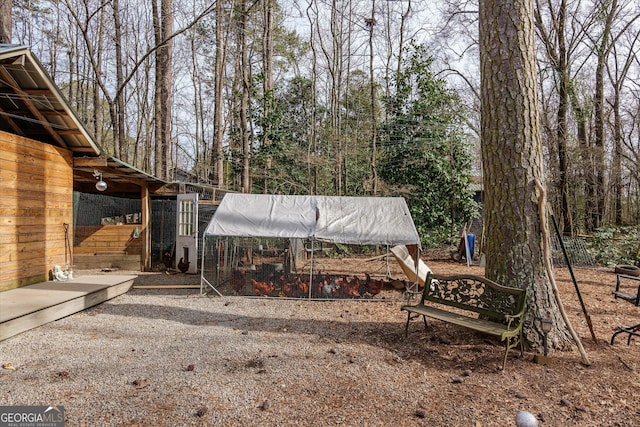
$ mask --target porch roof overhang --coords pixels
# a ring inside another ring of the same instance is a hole
[[[151,196],[158,197],[166,196],[171,197],[185,191],[185,184],[165,181],[144,172],[114,157],[107,155],[97,144],[39,61],[30,50],[28,46],[9,44],[0,44],[0,130],[63,148],[73,153],[74,190],[89,193],[99,193],[95,186],[97,179],[94,175],[101,174],[108,187],[103,193],[131,197],[139,197],[143,188],[147,188]],[[207,189],[213,186],[201,185]]]
[[[107,156],[99,157],[82,157],[74,158],[74,190],[86,193],[100,193],[96,188],[100,173],[108,188],[103,192],[106,194],[126,196],[131,195],[139,195],[141,188],[147,188],[152,195],[161,195],[172,196],[178,193],[172,190],[171,183],[148,174],[116,158]]]
[[[212,202],[218,203],[228,191],[203,183],[167,181],[148,174],[114,157],[102,156],[97,158],[89,157],[74,158],[74,191],[86,193],[100,193],[118,196],[135,198],[140,196],[141,189],[147,188],[152,198],[175,198],[178,194],[189,193],[209,194]],[[102,174],[102,178],[107,184],[107,189],[102,193],[95,188],[98,181],[97,174]]]
[[[98,156],[102,151],[62,95],[60,91],[44,69],[42,65],[26,45],[0,44],[0,130],[67,149],[73,152],[73,156]]]

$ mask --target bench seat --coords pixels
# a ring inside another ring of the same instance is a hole
[[[407,320],[405,328],[405,336],[407,336],[410,320],[422,316],[426,328],[428,317],[491,335],[497,337],[506,344],[502,367],[504,370],[509,350],[520,344],[521,355],[524,353],[522,331],[526,302],[526,291],[521,289],[503,286],[485,278],[473,275],[461,275],[445,276],[429,273],[419,303],[403,305],[400,310],[407,312]]]
[[[405,310],[409,310],[415,314],[422,315],[449,323],[475,330],[502,338],[504,334],[508,336],[510,331],[506,325],[457,313],[430,306],[423,305],[421,306],[414,306],[410,308],[405,308]]]

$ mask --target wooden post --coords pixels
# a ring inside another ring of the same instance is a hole
[[[140,235],[141,241],[141,271],[151,271],[151,199],[149,190],[147,185],[145,184],[141,186],[141,231]]]

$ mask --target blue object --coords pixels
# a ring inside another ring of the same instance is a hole
[[[467,234],[467,245],[469,252],[468,252],[471,259],[472,260],[474,255],[475,237],[476,236],[472,233],[468,233],[470,234]],[[466,256],[466,251],[465,253],[465,258]]]

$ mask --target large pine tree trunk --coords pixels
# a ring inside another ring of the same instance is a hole
[[[537,92],[532,0],[486,0],[480,2],[481,111],[481,132],[484,173],[486,245],[486,277],[505,285],[528,289],[529,295],[525,326],[526,340],[538,348],[542,339],[539,318],[550,314],[556,329],[549,338],[558,347],[564,347],[568,337],[565,330],[560,328],[563,323],[545,268],[541,222],[535,181],[544,182],[542,143],[540,139]]]

